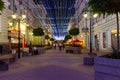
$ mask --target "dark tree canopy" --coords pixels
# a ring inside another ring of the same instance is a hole
[[[55,39],[54,38],[50,38],[50,41],[54,41]]]
[[[65,42],[69,40],[70,39],[72,39],[72,36],[68,34],[65,36],[63,43],[64,42]]]
[[[98,13],[103,14],[101,13],[113,14],[119,12],[120,12],[120,0],[89,0],[88,4],[87,4],[89,8],[90,6],[90,10],[95,13]]]
[[[1,11],[5,8],[4,5],[4,4],[3,0],[0,0],[0,11]]]
[[[45,35],[45,39],[48,39],[46,40],[50,39],[49,35]]]
[[[44,34],[43,29],[41,28],[35,28],[37,29],[33,29],[33,35],[36,36],[43,36]]]
[[[65,40],[68,40],[72,38],[71,35],[68,34],[65,36]]]
[[[75,36],[79,34],[79,28],[73,28],[69,30],[69,34],[73,36]]]

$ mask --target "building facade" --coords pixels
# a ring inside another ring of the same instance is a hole
[[[5,9],[1,12],[0,19],[0,38],[1,36],[0,41],[0,53],[10,53],[8,52],[12,49],[17,49],[18,47],[18,32],[20,32],[20,38],[21,48],[25,47],[30,44],[32,43],[33,39],[32,31],[34,27],[34,26],[38,25],[35,23],[36,19],[32,11],[31,10],[30,1],[32,0],[3,0],[5,4]],[[26,15],[26,19],[24,19],[22,18],[22,14],[25,14]],[[16,14],[16,19],[13,19],[12,16],[14,14]],[[20,27],[20,30],[17,28]],[[20,22],[17,21],[20,20]]]
[[[81,40],[80,36],[81,38],[81,34],[83,38],[82,39],[84,40],[85,44],[85,48],[89,49],[90,47],[90,30],[89,32],[90,28],[90,17],[91,19],[92,35],[92,48],[95,50],[100,50],[111,51],[113,46],[114,47],[116,48],[117,43],[116,36],[116,31],[117,33],[116,27],[117,29],[116,25],[117,27],[116,16],[114,15],[109,15],[109,16],[106,14],[98,15],[97,18],[93,18],[93,14],[91,17],[90,13],[91,14],[86,6],[86,3],[89,1],[87,0],[76,0],[76,6],[75,4],[76,9],[76,13],[75,15],[77,16],[76,20],[78,20],[77,26],[79,26],[80,32],[79,39]],[[87,18],[83,18],[85,17],[83,15],[87,12],[88,15]]]
[[[7,53],[9,49],[9,46],[8,41],[9,43],[8,38],[8,21],[7,23],[8,19],[7,17],[9,16],[8,5],[9,7],[9,2],[6,0],[5,1],[5,9],[1,12],[0,19],[0,53],[2,54],[4,53],[2,52]]]

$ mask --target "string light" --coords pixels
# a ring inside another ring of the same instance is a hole
[[[75,13],[75,9],[74,4],[75,4],[75,0],[41,0],[43,5],[44,5],[45,8],[47,12],[47,17],[51,22],[51,24],[55,24],[50,26],[55,27],[56,27],[54,31],[56,31],[58,34],[59,36],[59,32],[62,32],[64,30],[60,29],[66,27],[67,29],[68,25],[68,24],[71,18]],[[41,5],[37,2],[39,0],[34,0],[36,4],[37,4]],[[66,24],[66,26],[62,25],[65,24]]]

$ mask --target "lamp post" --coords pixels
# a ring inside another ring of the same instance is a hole
[[[85,38],[86,50],[87,48],[87,34],[89,31],[88,27],[87,26],[87,13],[84,14],[85,22],[85,26],[86,27],[82,28],[82,30],[85,34]]]
[[[90,50],[88,54],[88,56],[84,57],[84,61],[83,59],[84,62],[84,65],[93,65],[94,63],[94,56],[97,54],[93,53],[92,48],[92,27],[91,22],[93,18],[97,17],[97,14],[95,14],[93,15],[90,11],[89,13],[89,21],[90,19],[89,26],[89,34],[90,40],[89,38],[90,41],[89,46],[90,44],[90,49],[88,50]],[[85,12],[84,17],[87,18],[87,13],[86,14]]]
[[[21,45],[20,40],[20,19],[18,19],[18,58],[20,58],[20,43]]]
[[[21,45],[20,40],[20,32],[21,28],[20,30],[20,24],[21,20],[19,19],[17,19],[18,23],[18,58],[20,58],[20,43]],[[16,15],[14,13],[12,16],[13,19],[16,19]],[[22,19],[25,19],[26,17],[26,15],[22,15]]]
[[[92,46],[92,27],[91,23],[92,19],[97,17],[99,15],[95,14],[93,15],[90,11],[89,14],[89,18],[90,22],[89,24],[90,28],[89,29],[90,33],[89,31],[90,41],[90,45],[89,43],[90,47],[90,50],[88,54],[89,55],[93,56],[91,55],[93,55]],[[85,12],[84,17],[87,18],[88,14],[87,16],[87,12],[86,14]],[[87,23],[86,22],[86,24],[87,24]]]

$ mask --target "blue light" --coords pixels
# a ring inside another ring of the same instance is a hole
[[[61,32],[63,32],[63,30],[60,30],[68,27],[68,24],[71,17],[75,14],[75,9],[74,4],[75,6],[75,1],[76,0],[33,0],[39,4],[40,2],[41,4],[41,1],[42,1],[42,5],[43,4],[47,12],[47,18],[50,19],[52,27],[54,27],[53,30],[56,34],[57,32],[58,33],[57,36],[58,34],[58,38],[60,36],[64,36],[64,34],[62,35],[59,34]],[[55,26],[52,25],[53,23],[54,25]],[[37,2],[39,1],[39,3]]]

